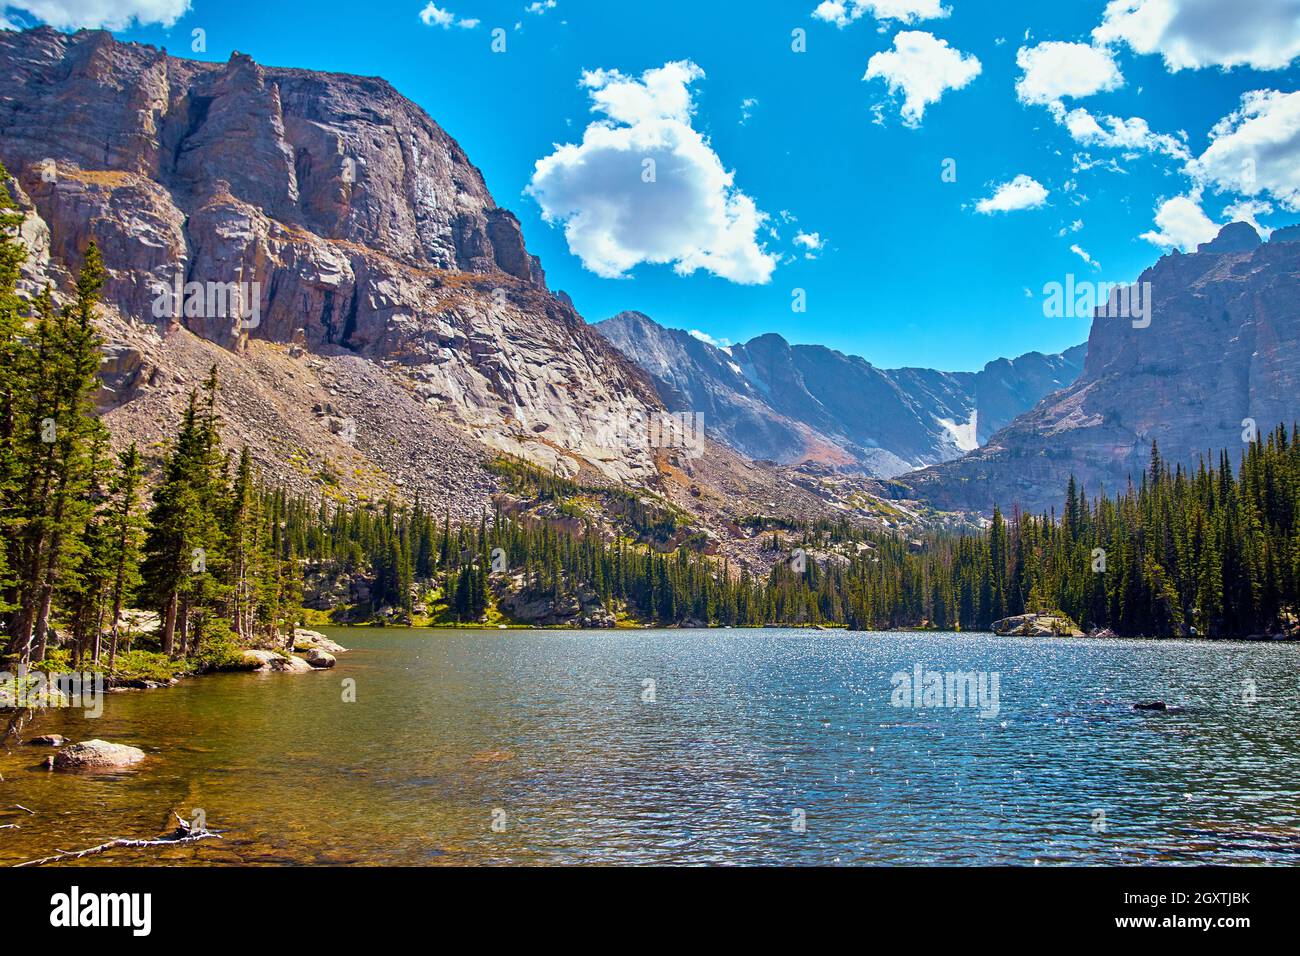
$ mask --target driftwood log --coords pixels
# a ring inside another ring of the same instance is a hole
[[[86,849],[73,851],[57,851],[54,855],[15,864],[15,867],[38,866],[50,863],[79,859],[119,848],[143,848],[180,845],[208,839],[221,839],[220,832],[203,828],[198,830],[173,811],[178,824],[170,835],[150,840],[145,839],[118,838]]]

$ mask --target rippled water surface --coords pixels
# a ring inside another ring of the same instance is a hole
[[[86,862],[377,864],[589,863],[936,864],[1300,862],[1300,762],[1299,647],[1242,643],[998,638],[986,635],[756,631],[491,632],[348,630],[330,634],[352,648],[333,671],[297,675],[219,674],[160,691],[113,694],[101,720],[65,712],[48,715],[32,731],[134,744],[150,754],[135,771],[105,776],[54,774],[36,768],[45,751],[25,746],[0,756],[0,824],[0,862],[10,863],[119,836],[150,837],[165,829],[170,812],[200,809],[225,840],[160,850],[113,852]],[[927,670],[997,672],[999,712],[990,719],[969,708],[905,709],[891,706],[891,675],[920,664]],[[1156,698],[1182,709],[1163,713],[1133,711],[1132,702]],[[344,679],[355,679],[356,703],[344,702]]]

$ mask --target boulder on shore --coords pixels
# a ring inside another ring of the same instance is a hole
[[[323,669],[334,667],[336,663],[336,659],[333,654],[327,652],[316,648],[313,648],[306,653],[306,660],[307,664],[314,668]]]
[[[27,745],[33,746],[60,747],[67,743],[67,738],[57,734],[49,734],[34,737],[26,741]]]
[[[140,749],[125,745],[111,743],[98,739],[92,739],[61,748],[52,759],[52,767],[57,770],[108,769],[118,769],[132,766],[145,758],[145,753]]]
[[[301,652],[316,649],[331,654],[339,654],[348,650],[321,633],[313,630],[297,628],[294,634],[294,649]]]
[[[244,663],[251,669],[258,671],[293,672],[299,673],[308,671],[313,668],[301,658],[292,656],[286,656],[272,651],[261,649],[246,649],[242,651]]]

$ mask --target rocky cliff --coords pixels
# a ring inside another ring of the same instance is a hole
[[[879,369],[862,359],[820,346],[788,344],[781,336],[771,333],[723,350],[679,330],[667,329],[640,313],[626,312],[597,324],[596,328],[650,376],[669,409],[702,411],[712,433],[748,456],[790,464],[809,462],[862,471],[877,477],[891,477],[925,465],[957,458],[983,441],[1045,395],[1070,384],[1082,369],[1084,345],[1054,356],[1037,353],[991,362],[978,372],[946,372],[919,368]]]
[[[919,471],[902,479],[915,495],[940,507],[988,510],[996,503],[1038,510],[1060,505],[1067,479],[1073,474],[1089,492],[1120,491],[1130,479],[1137,480],[1149,459],[1151,443],[1156,440],[1165,460],[1192,465],[1204,454],[1217,461],[1218,450],[1227,448],[1235,465],[1245,437],[1300,418],[1300,229],[1278,230],[1266,244],[1247,223],[1233,223],[1192,254],[1171,253],[1141,274],[1138,284],[1150,283],[1150,318],[1106,317],[1118,309],[1099,309],[1093,318],[1083,373],[1071,387],[1051,395],[995,435],[982,448],[958,460]]]
[[[189,61],[100,32],[61,33],[45,28],[0,34],[0,158],[18,182],[12,189],[29,213],[24,234],[33,253],[33,276],[65,285],[93,239],[108,265],[104,408],[115,431],[145,438],[171,422],[198,369],[215,362],[229,373],[222,393],[235,429],[258,448],[263,465],[283,475],[289,454],[340,461],[345,483],[367,469],[386,475],[374,492],[408,481],[440,496],[461,485],[482,504],[482,473],[442,476],[454,458],[472,472],[488,448],[507,451],[570,474],[586,470],[615,482],[644,483],[656,475],[652,448],[622,441],[610,448],[609,429],[590,425],[661,407],[647,379],[585,324],[565,297],[548,292],[539,262],[527,252],[516,216],[499,207],[463,151],[429,116],[382,80],[262,66],[237,53],[224,65]]]

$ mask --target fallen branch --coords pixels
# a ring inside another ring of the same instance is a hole
[[[33,860],[26,861],[13,865],[17,867],[44,865],[48,863],[79,859],[119,848],[145,848],[180,845],[212,838],[221,839],[220,832],[206,829],[195,829],[189,823],[173,813],[177,817],[178,825],[171,835],[151,840],[123,838],[118,838],[96,846],[76,851],[57,851],[54,855]]]
[[[36,815],[36,812],[20,804],[14,804],[13,806],[18,809],[22,810],[32,815]]]

